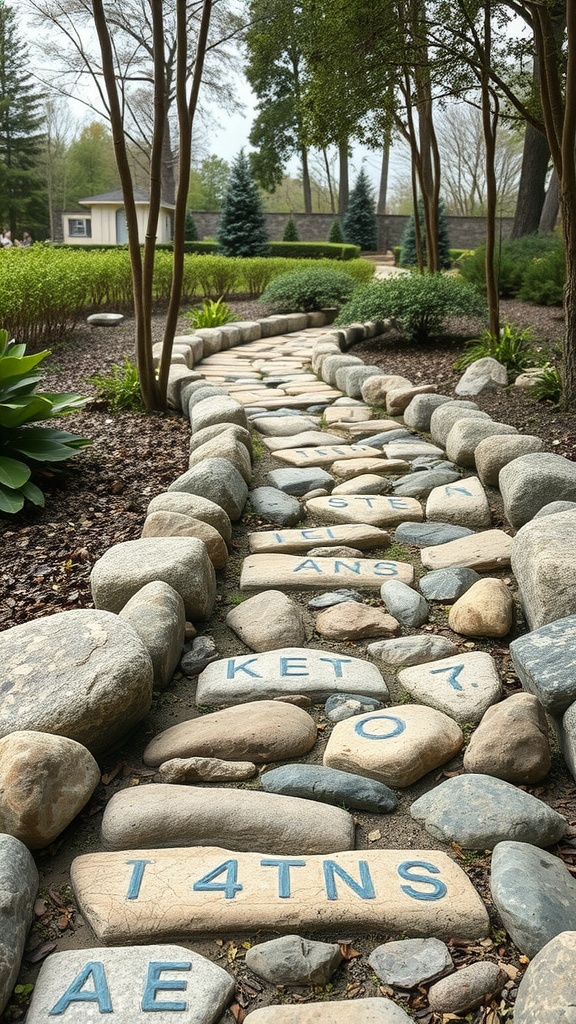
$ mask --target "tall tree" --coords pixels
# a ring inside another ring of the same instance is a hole
[[[108,129],[102,122],[93,121],[82,129],[79,135],[70,145],[67,152],[67,195],[68,203],[76,203],[83,198],[108,192],[119,187],[119,178],[115,160],[113,139]]]
[[[43,237],[48,229],[47,189],[39,171],[43,138],[42,97],[33,83],[31,73],[27,66],[27,46],[17,30],[16,14],[10,6],[2,3],[0,7],[0,219],[5,227],[10,229],[14,237],[24,228]]]
[[[202,160],[200,164],[193,167],[191,171],[187,205],[190,210],[205,211],[215,211],[220,209],[225,195],[231,166],[223,159],[215,155],[210,155]]]

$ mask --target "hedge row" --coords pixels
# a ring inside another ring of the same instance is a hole
[[[268,243],[269,256],[276,257],[307,259],[324,259],[348,261],[359,258],[361,250],[359,246],[324,242],[292,242],[278,241]],[[128,245],[121,246],[109,244],[88,243],[90,244],[70,244],[62,245],[58,244],[54,247],[60,249],[72,249],[76,251],[128,251]],[[191,254],[218,254],[218,245],[216,241],[208,240],[204,241],[188,241],[184,243],[184,252]],[[172,251],[173,247],[172,243],[157,243],[156,251]]]
[[[35,346],[57,340],[72,329],[82,314],[88,309],[103,308],[130,309],[132,304],[132,280],[129,254],[125,248],[84,251],[71,248],[58,248],[36,245],[28,249],[9,249],[0,251],[0,328],[6,328],[10,336],[25,344]],[[288,271],[309,266],[334,266],[334,261],[255,257],[242,259],[219,256],[190,254],[185,256],[183,302],[189,303],[204,296],[216,297],[242,293],[259,296],[271,280]],[[159,302],[167,302],[170,293],[173,259],[170,251],[158,251],[156,255],[154,277],[154,298]],[[368,281],[375,269],[370,262],[357,258],[347,262],[346,271],[359,282]]]

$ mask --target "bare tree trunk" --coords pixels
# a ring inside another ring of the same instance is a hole
[[[546,194],[538,227],[538,232],[543,235],[552,234],[556,226],[558,220],[560,199],[558,177],[555,168],[552,173]]]
[[[514,222],[510,238],[516,239],[539,230],[539,224],[545,198],[545,182],[550,159],[550,149],[546,137],[528,122],[525,131],[522,165]]]
[[[329,192],[331,213],[335,215],[336,209],[332,179],[328,157],[326,148],[324,146],[322,150],[327,180],[327,184]]]
[[[495,344],[500,335],[499,306],[499,293],[496,269],[496,225],[497,185],[495,167],[496,141],[498,114],[497,99],[490,87],[491,43],[491,0],[485,0],[484,9],[484,42],[483,65],[481,71],[481,93],[482,113],[485,147],[486,185],[487,194],[486,199],[487,210],[486,217],[486,243],[485,262],[490,334]]]
[[[301,151],[302,179],[305,214],[312,214],[312,199],[308,157],[308,152],[306,147],[302,146]]]
[[[171,139],[171,132],[168,112],[166,110],[162,157],[162,197],[165,202],[174,204],[176,196],[175,167],[175,162]]]
[[[382,159],[377,208],[377,214],[383,216],[386,214],[388,181],[390,154],[390,139],[386,138],[383,145],[382,152]]]
[[[340,217],[344,217],[347,209],[349,198],[349,182],[348,161],[349,157],[348,144],[348,138],[339,141],[339,183],[338,206],[338,213]]]

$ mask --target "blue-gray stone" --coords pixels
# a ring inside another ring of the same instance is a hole
[[[499,843],[506,840],[529,843],[539,847],[546,847],[558,841],[567,831],[567,820],[543,802],[502,779],[480,774],[466,774],[451,778],[416,800],[411,809],[411,816],[422,823],[427,832],[435,838],[448,843],[455,842],[466,849],[491,849]]]
[[[397,428],[399,429],[381,432],[363,439],[362,443],[381,449],[384,445],[394,441],[401,440],[406,443],[410,441],[417,442],[422,441],[412,433],[404,428]]]
[[[287,935],[252,946],[246,952],[245,963],[249,969],[269,983],[278,986],[298,986],[313,985],[326,986],[343,959],[340,947],[337,943],[327,943],[309,940],[297,935]]]
[[[325,403],[317,404],[307,407],[306,410],[307,413],[322,413],[326,409],[329,403]]]
[[[548,503],[544,506],[535,514],[534,518],[541,518],[545,516],[552,515],[566,511],[572,511],[576,510],[576,502],[564,500],[559,500]]]
[[[458,646],[447,638],[424,633],[411,636],[400,637],[377,641],[368,645],[367,651],[370,656],[392,666],[407,667],[453,656],[458,653]]]
[[[530,844],[511,841],[505,841],[498,844],[493,851],[491,870],[491,887],[493,899],[502,922],[517,947],[531,959],[553,938],[564,931],[576,931],[576,881],[559,858]]]
[[[434,488],[456,482],[460,479],[460,475],[456,470],[434,469],[425,473],[421,472],[402,478],[403,482],[397,481],[394,485],[394,491],[395,495],[406,497],[427,497]]]
[[[0,834],[0,1014],[7,1004],[18,976],[27,935],[33,917],[34,903],[38,888],[38,874],[32,855],[24,844],[11,835]]]
[[[567,1024],[574,1019],[574,1008],[576,1004],[576,976],[574,972],[574,964],[576,960],[576,931],[562,933],[554,937],[531,961],[520,983],[514,1009],[514,1024],[540,1024],[544,1021],[548,1024]]]
[[[249,407],[248,411],[251,417],[263,418],[284,417],[298,416],[303,415],[303,411],[298,409],[283,408],[275,410],[269,410],[265,408],[257,409],[253,407]]]
[[[510,645],[510,652],[515,669],[525,689],[536,695],[546,711],[556,715],[562,715],[576,699],[576,615],[570,615],[541,627],[513,641]]]
[[[295,525],[302,517],[304,511],[298,500],[273,487],[264,486],[253,489],[249,495],[251,510],[267,522],[285,526]]]
[[[440,601],[444,603],[452,603],[460,597],[475,583],[479,581],[481,577],[475,570],[465,567],[450,567],[429,572],[420,579],[419,586],[421,592],[427,600]]]
[[[454,965],[448,948],[444,942],[435,938],[416,938],[390,941],[373,949],[368,962],[378,976],[385,984],[409,989],[438,977],[454,970]]]
[[[362,603],[363,597],[360,592],[350,589],[341,588],[331,592],[325,593],[311,599],[308,603],[308,607],[314,609],[325,608],[333,606],[340,603],[345,603],[351,601]]]
[[[272,470],[267,475],[267,479],[270,485],[290,495],[302,496],[315,489],[321,488],[331,491],[335,479],[326,471],[319,467],[311,467],[309,468],[285,468]]]
[[[394,541],[418,547],[434,546],[471,535],[474,531],[467,528],[446,523],[436,522],[419,523],[411,522],[405,522],[396,526]]]
[[[322,766],[303,764],[292,764],[273,769],[261,775],[261,784],[265,791],[304,798],[374,813],[390,813],[397,808],[397,799],[392,790],[382,783],[350,773]]]
[[[332,694],[326,701],[324,707],[327,716],[331,721],[336,722],[341,721],[359,714],[363,714],[381,708],[381,702],[373,698],[356,694]]]
[[[434,455],[424,455],[418,457],[411,462],[411,471],[416,472],[424,470],[430,470],[439,466],[445,469],[458,470],[458,467],[452,462]]]
[[[409,628],[416,628],[421,625],[427,620],[429,612],[428,604],[423,596],[401,581],[390,580],[382,584],[380,591],[382,599],[391,615],[403,626]]]

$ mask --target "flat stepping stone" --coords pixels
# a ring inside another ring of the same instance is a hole
[[[491,867],[491,891],[496,908],[504,926],[518,949],[531,959],[548,943],[562,932],[576,931],[576,881],[559,858],[530,844],[513,841],[503,841],[496,846],[493,853]]]
[[[316,546],[334,546],[349,545],[361,550],[388,546],[390,542],[389,534],[378,528],[361,524],[346,524],[329,527],[313,527],[304,529],[265,531],[249,534],[250,552],[255,553],[290,553],[305,552]]]
[[[279,767],[263,773],[261,779],[262,788],[267,792],[302,798],[338,806],[342,805],[374,814],[390,813],[396,809],[398,801],[393,791],[386,786],[374,780],[362,778],[357,775],[322,766],[303,764],[293,764]]]
[[[462,538],[471,536],[474,532],[469,528],[442,522],[429,522],[425,523],[411,522],[400,522],[396,528],[395,535],[396,542],[423,548],[439,545],[443,545]]]
[[[388,985],[409,989],[454,970],[454,964],[447,945],[436,938],[421,939],[417,938],[387,942],[373,950],[368,959],[370,965],[381,981]]]
[[[416,472],[402,478],[394,484],[394,494],[401,496],[424,498],[437,488],[456,483],[461,479],[460,474],[457,470],[445,469],[433,469],[425,472]]]
[[[339,400],[331,408],[326,410],[324,418],[328,426],[344,424],[348,425],[350,422],[360,423],[369,421],[372,417],[372,408],[363,404],[352,406],[347,406],[343,408],[338,404]]]
[[[355,445],[333,444],[314,447],[284,448],[273,452],[274,458],[298,467],[331,465],[338,460],[359,459],[383,457],[379,449],[366,445],[361,444]]]
[[[459,723],[478,723],[489,706],[496,703],[501,697],[502,688],[495,661],[491,656],[483,652],[470,652],[402,669],[398,675],[398,681],[405,691],[416,700],[449,716]]]
[[[246,952],[245,962],[247,967],[258,976],[273,985],[280,986],[326,985],[344,958],[338,943],[326,943],[309,940],[296,935],[288,935],[252,946]]]
[[[94,1024],[106,1013],[116,1015],[118,1020],[138,1024],[145,1024],[153,1013],[157,1024],[169,1021],[176,1011],[180,1024],[215,1024],[231,1000],[234,992],[234,980],[228,972],[208,959],[189,949],[175,945],[164,944],[121,948],[95,948],[54,953],[43,964],[35,984],[31,1003],[27,1013],[28,1024],[47,1024],[60,1016],[65,1020]]]
[[[566,832],[568,824],[564,817],[551,809],[548,805],[506,781],[482,774],[466,774],[448,779],[413,803],[409,812],[414,819],[422,823],[427,832],[435,838],[448,843],[455,842],[465,849],[493,849],[497,844],[513,836],[516,841],[530,843],[535,846],[545,847],[559,841]]]
[[[473,569],[461,567],[453,567],[445,569],[434,570],[421,577],[418,585],[420,590],[427,600],[438,601],[445,603],[452,603],[464,594],[472,585],[480,580],[480,576]]]
[[[87,322],[92,326],[101,326],[105,327],[116,326],[123,322],[124,318],[123,314],[110,312],[110,313],[103,312],[89,315],[87,318]]]
[[[491,525],[491,514],[486,493],[477,477],[469,477],[433,489],[428,496],[426,507],[426,516],[429,521],[435,521],[446,522],[472,529],[483,529]]]
[[[267,475],[268,482],[271,486],[280,490],[289,495],[301,496],[317,488],[324,488],[330,492],[334,483],[334,477],[321,468],[313,468],[307,469],[278,469],[270,471]]]
[[[464,755],[464,768],[468,772],[490,775],[518,785],[530,785],[541,781],[549,772],[551,765],[551,756],[546,715],[537,698],[533,694],[521,692],[513,694],[488,709],[471,737]]]
[[[317,420],[301,415],[296,416],[289,414],[281,416],[256,417],[252,422],[256,429],[262,434],[269,437],[291,437],[295,435],[300,434],[307,430],[316,430],[318,425]]]
[[[302,505],[293,497],[273,487],[267,486],[260,486],[249,492],[250,509],[265,521],[276,523],[280,526],[292,526],[302,518],[304,513]]]
[[[253,656],[238,656],[211,663],[199,677],[196,699],[200,706],[227,703],[254,709],[256,705],[242,703],[246,701],[269,701],[279,697],[296,693],[305,695],[316,701],[325,701],[327,697],[336,692],[350,693],[359,690],[382,701],[388,700],[388,689],[378,669],[361,659],[310,648],[285,648]],[[257,716],[263,724],[263,712]],[[205,716],[202,722],[215,716]]]
[[[4,1010],[9,1001],[19,973],[29,929],[34,917],[34,905],[38,891],[39,877],[32,855],[22,842],[10,835],[0,834],[0,1013]]]
[[[143,751],[144,763],[154,768],[175,757],[185,758],[190,756],[219,757],[226,760],[249,760],[259,763],[297,757],[309,752],[316,740],[317,732],[313,719],[302,709],[290,704],[271,700],[244,703],[179,723],[155,736]],[[209,672],[212,666],[204,671]]]
[[[303,448],[334,445],[338,446],[341,443],[342,439],[339,435],[312,429],[311,431],[305,431],[290,437],[282,436],[277,437],[271,436],[266,436],[262,439],[264,444],[271,452],[275,453],[278,451]]]
[[[132,787],[115,793],[106,805],[101,826],[102,842],[106,850],[120,850],[133,847],[156,848],[196,846],[224,846],[249,852],[257,842],[261,852],[276,854],[317,854],[334,852],[354,848],[354,823],[351,815],[339,808],[324,806],[318,809],[308,800],[254,790],[157,784],[153,786]]]
[[[338,604],[321,612],[316,619],[315,630],[320,636],[339,641],[351,641],[361,639],[394,635],[401,629],[398,620],[380,608],[376,608],[352,601],[342,604]]]
[[[400,1006],[385,998],[368,998],[348,1002],[332,1001],[328,1004],[315,1003],[307,1006],[272,1006],[254,1011],[245,1018],[246,1024],[333,1024],[335,1013],[340,1024],[409,1024],[410,1018]]]
[[[255,853],[237,853],[218,848],[191,847],[171,850],[144,850],[87,854],[72,861],[71,878],[79,909],[99,941],[116,945],[136,942],[159,941],[208,933],[229,934],[279,929],[342,933],[350,928],[389,933],[415,932],[421,936],[476,938],[488,935],[489,923],[486,908],[466,874],[447,854],[434,850],[366,850],[294,858],[289,864]],[[354,1021],[358,1020],[358,1001],[354,1001]],[[333,1004],[329,1005],[330,1017],[333,1021]],[[293,1015],[295,1007],[284,1007]]]
[[[404,441],[402,438],[391,440],[384,445],[382,450],[387,458],[392,459],[400,459],[406,461],[412,461],[417,458],[423,456],[432,456],[442,458],[445,454],[443,449],[437,446],[417,438]]]
[[[370,443],[375,443],[375,438],[394,430],[399,429],[402,431],[402,436],[407,436],[411,433],[400,427],[398,423],[395,419],[373,419],[364,423],[352,424],[347,428],[350,435],[354,438],[365,438],[370,440]],[[392,438],[387,439],[392,441]],[[380,443],[387,443],[385,441]]]
[[[391,666],[398,667],[417,665],[451,656],[458,653],[457,645],[445,637],[425,634],[401,637],[378,641],[369,645],[367,649],[369,655]]]
[[[514,1019],[517,1024],[541,1024],[542,1019],[548,1024],[566,1024],[569,1020],[576,1002],[576,985],[573,968],[576,952],[576,931],[567,931],[558,935],[543,947],[530,963],[520,983],[514,1009]]]
[[[384,527],[391,527],[406,520],[421,521],[424,516],[422,506],[415,498],[390,497],[383,495],[355,495],[343,496],[339,496],[309,499],[306,503],[306,509],[312,514],[334,523],[361,523],[365,525]]]
[[[305,644],[307,637],[306,619],[302,608],[281,591],[268,590],[249,598],[230,611],[226,617],[226,624],[245,644],[253,650],[260,652],[291,646],[299,647]]]
[[[360,494],[386,494],[391,492],[393,487],[393,481],[382,475],[371,473],[361,473],[349,480],[346,480],[332,488],[332,494],[337,495]]]
[[[363,439],[363,443],[369,444],[381,449],[386,445],[400,441],[406,442],[408,441],[421,442],[420,438],[415,436],[413,432],[401,426],[394,420],[380,421],[379,425],[376,420],[369,424],[377,433],[369,435]]]
[[[520,529],[512,541],[511,550],[511,564],[520,593],[522,606],[530,629],[535,630],[549,623],[576,614],[576,546],[574,542],[576,526],[576,508],[558,513],[535,518]]]
[[[509,647],[514,667],[525,689],[536,696],[546,711],[555,715],[562,715],[576,699],[576,615],[572,615],[541,627],[514,640]]]
[[[472,568],[480,572],[506,568],[510,565],[513,538],[503,531],[495,529],[482,532],[431,547],[422,548],[421,560],[424,567],[430,569],[449,568],[455,566]]]
[[[355,772],[394,787],[405,788],[453,757],[463,746],[463,736],[459,727],[452,719],[438,711],[418,705],[402,705],[388,708],[383,711],[355,717],[336,724],[328,742],[324,755],[324,765],[342,770]]]
[[[244,559],[240,581],[240,590],[262,589],[265,585],[279,588],[314,589],[329,588],[347,583],[359,590],[377,591],[385,578],[394,578],[411,585],[414,579],[414,566],[390,560],[319,558],[314,558],[291,555],[255,554]]]

